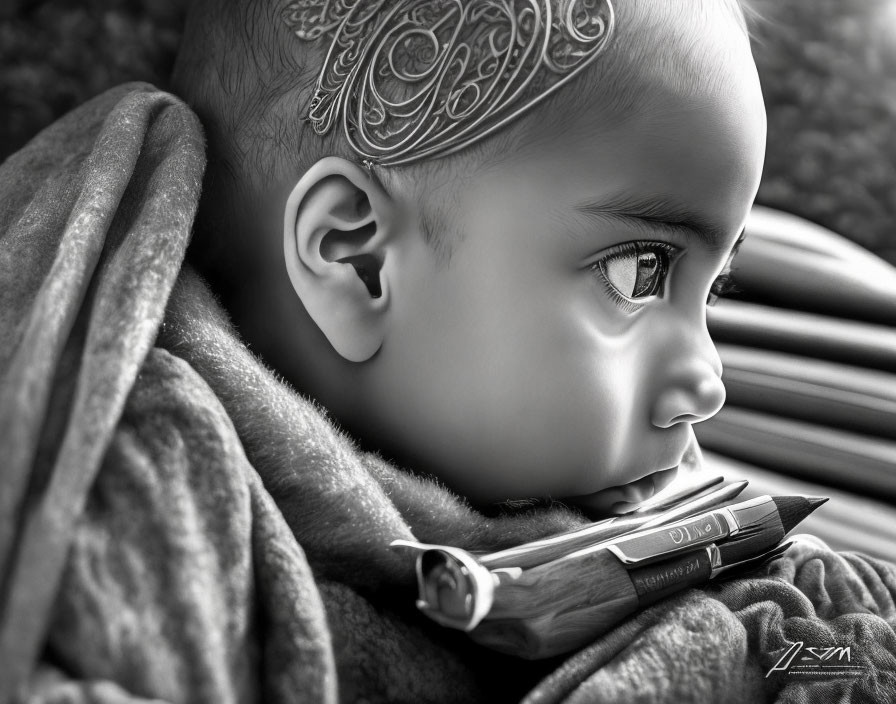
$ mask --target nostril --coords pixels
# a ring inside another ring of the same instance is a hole
[[[672,418],[669,425],[674,425],[680,423],[696,423],[706,419],[706,418],[694,414],[684,413],[686,414],[681,414]]]

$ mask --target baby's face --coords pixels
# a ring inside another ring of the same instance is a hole
[[[456,230],[463,235],[448,265],[440,267],[426,246],[409,255],[403,270],[412,272],[394,292],[393,325],[376,361],[375,392],[382,400],[382,415],[375,421],[377,442],[401,460],[434,474],[475,500],[488,502],[527,497],[575,498],[594,511],[626,510],[625,504],[643,500],[673,479],[691,437],[691,424],[711,417],[724,402],[720,362],[706,327],[706,303],[712,284],[729,262],[758,186],[765,145],[765,116],[755,71],[743,37],[740,57],[729,56],[722,88],[692,87],[689,96],[667,89],[658,78],[644,89],[658,91],[654,109],[640,112],[611,129],[593,120],[596,111],[577,110],[562,133],[538,135],[509,158],[482,169],[464,181],[455,206]]]

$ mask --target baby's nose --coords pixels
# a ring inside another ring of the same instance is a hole
[[[725,388],[721,378],[721,363],[714,346],[706,334],[705,341],[686,350],[667,369],[665,379],[655,399],[651,414],[651,421],[654,426],[661,428],[668,428],[680,423],[697,423],[712,417],[721,409],[726,397]]]

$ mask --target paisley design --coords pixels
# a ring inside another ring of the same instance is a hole
[[[327,134],[340,120],[350,146],[364,159],[381,165],[400,164],[447,155],[491,134],[558,89],[601,53],[612,35],[614,14],[609,0],[343,0],[293,0],[285,10],[284,21],[301,41],[329,40],[330,44],[306,116],[318,134]]]

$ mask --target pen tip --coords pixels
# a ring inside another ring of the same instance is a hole
[[[793,496],[780,496],[772,498],[778,509],[781,522],[786,534],[828,500],[826,497],[808,497],[795,495]]]

